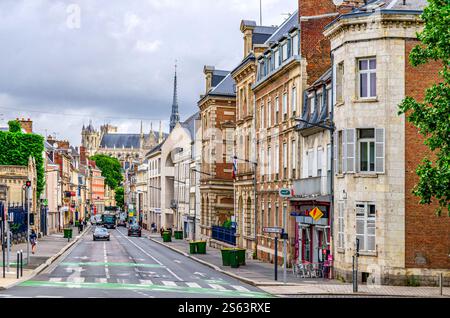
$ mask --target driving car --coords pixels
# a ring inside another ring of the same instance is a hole
[[[128,236],[134,236],[141,237],[141,226],[140,228],[139,224],[131,224],[128,228]]]
[[[105,240],[110,241],[110,235],[107,229],[105,228],[100,227],[96,227],[94,231],[93,238],[94,241],[101,240]]]

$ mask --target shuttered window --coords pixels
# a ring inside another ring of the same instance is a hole
[[[385,130],[383,129],[375,129],[375,171],[378,173],[385,173]]]
[[[358,238],[360,243],[360,251],[365,251],[372,252],[376,251],[376,209],[374,204],[370,203],[356,203],[356,238]]]
[[[344,249],[345,247],[345,239],[344,210],[344,202],[338,202],[338,248]]]

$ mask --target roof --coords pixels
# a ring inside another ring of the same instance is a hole
[[[140,135],[138,134],[105,134],[102,139],[100,145],[101,148],[125,148],[129,149],[131,148],[135,148],[139,149],[140,147]]]
[[[331,81],[332,77],[332,68],[329,68],[325,73],[321,75],[321,77],[314,82],[310,87],[311,88],[318,85],[322,83],[327,83],[325,82]]]
[[[164,145],[164,140],[163,142],[159,144],[149,151],[146,155],[147,156],[148,156],[161,150],[163,143]]]
[[[277,29],[277,27],[260,26],[256,26],[253,32],[252,40],[253,44],[264,44],[272,35]]]
[[[406,0],[403,6],[403,0],[369,0],[368,3],[358,8],[353,9],[351,12],[342,15],[332,22],[325,27],[325,30],[335,23],[340,20],[358,17],[363,16],[369,16],[375,13],[390,14],[411,14],[420,15],[428,4],[427,0]]]
[[[191,136],[191,140],[195,138],[195,122],[198,118],[199,120],[200,112],[197,112],[191,116],[185,121],[182,123],[181,124],[182,127],[188,130]]]
[[[253,52],[251,52],[247,57],[243,59],[241,63],[231,72],[233,74],[250,61],[254,61],[255,60],[255,56]]]
[[[231,96],[236,96],[235,89],[235,82],[233,78],[232,77],[230,72],[228,72],[228,75],[215,87],[208,93],[208,95]]]
[[[212,74],[212,84],[211,82],[212,87],[216,87],[228,74],[229,73],[228,71],[220,70],[214,70]]]
[[[267,45],[278,42],[287,34],[294,28],[297,28],[299,25],[298,10],[297,10],[285,21],[283,23],[267,40],[265,43]]]

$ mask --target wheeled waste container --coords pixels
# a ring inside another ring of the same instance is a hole
[[[232,268],[237,268],[241,265],[239,263],[238,250],[236,249],[232,249],[231,251],[230,249],[229,256],[230,264]]]
[[[208,242],[204,241],[198,241],[197,244],[197,253],[200,254],[206,254],[206,243]]]
[[[190,242],[189,244],[190,250],[190,254],[197,254],[197,242]]]
[[[169,242],[173,241],[171,239],[171,232],[164,232],[163,235],[163,242]]]
[[[229,266],[231,265],[230,260],[230,253],[232,249],[228,248],[225,248],[221,249],[221,250],[223,266]]]

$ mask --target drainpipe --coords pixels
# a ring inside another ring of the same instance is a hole
[[[334,137],[334,133],[336,129],[334,122],[334,93],[335,81],[334,56],[333,52],[330,53],[331,57],[332,72],[331,79],[332,77],[331,97],[331,109],[330,116],[331,126],[335,129],[330,130],[331,140],[331,166],[330,173],[331,171],[330,190],[331,200],[329,218],[330,216],[330,234],[331,240],[330,245],[330,253],[332,253],[334,259],[334,248],[331,244],[332,242],[334,246],[334,233],[333,226],[335,200],[334,199],[334,180],[335,166],[334,159],[335,161],[334,155],[335,151],[334,150],[334,144],[335,142]],[[332,271],[331,269],[334,267],[334,263],[333,266],[330,266],[330,278],[333,278]]]

